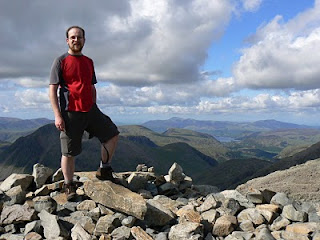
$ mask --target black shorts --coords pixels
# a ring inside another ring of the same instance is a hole
[[[108,116],[104,115],[99,109],[95,103],[89,112],[63,112],[62,116],[65,122],[65,131],[60,134],[61,145],[61,149],[62,155],[69,157],[75,156],[81,153],[82,149],[82,138],[84,131],[87,131],[90,135],[98,138],[101,143],[105,143],[106,142],[115,136],[119,134],[117,127]]]

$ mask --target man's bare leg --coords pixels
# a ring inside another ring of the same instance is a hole
[[[115,136],[105,143],[102,144],[101,149],[101,157],[100,166],[96,173],[96,177],[101,180],[109,180],[115,183],[119,182],[114,178],[113,174],[113,170],[111,166],[111,161],[115,151],[119,137],[118,136]]]
[[[117,144],[119,137],[117,134],[116,136],[115,136],[105,143],[102,144],[101,149],[101,159],[103,164],[107,164],[105,163],[111,164],[112,158],[116,149]]]
[[[74,174],[75,168],[75,158],[73,157],[62,156],[61,159],[61,168],[64,176],[64,180],[66,184],[72,183]]]

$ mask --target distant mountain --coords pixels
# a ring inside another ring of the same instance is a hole
[[[144,136],[148,138],[152,141],[159,146],[164,146],[171,143],[175,143],[182,142],[186,143],[204,154],[217,160],[218,161],[224,161],[229,160],[232,156],[231,151],[221,143],[212,136],[208,134],[198,132],[186,129],[179,129],[175,128],[173,129],[169,129],[161,134],[153,131],[145,127],[137,125],[130,125],[128,126],[120,126],[119,128],[122,136]]]
[[[0,117],[0,140],[2,141],[13,142],[17,139],[22,136],[26,136],[33,132],[35,130],[42,126],[53,122],[54,121],[45,118],[29,119],[10,118],[4,117]]]
[[[154,131],[159,132],[163,132],[170,128],[180,128],[189,129],[200,132],[204,132],[210,134],[214,136],[222,136],[239,137],[255,132],[267,131],[281,129],[291,129],[312,128],[316,128],[310,126],[294,124],[290,123],[282,122],[274,120],[264,120],[253,122],[240,122],[220,121],[216,121],[188,119],[178,118],[174,117],[167,120],[156,120],[148,121],[142,124],[144,126]]]
[[[45,119],[47,118],[28,119],[10,118],[4,117],[0,117],[0,130],[23,131],[30,129],[34,129],[39,127],[53,122],[53,120]]]
[[[176,162],[182,166],[186,174],[192,177],[196,173],[201,172],[218,164],[216,160],[204,154],[187,144],[182,142],[174,142],[166,145],[160,146],[155,143],[146,136],[138,136],[129,135],[125,136],[121,136],[113,161],[113,165],[116,171],[132,171],[140,163],[144,163],[150,166],[154,166],[163,175],[171,165]],[[32,168],[35,163],[41,163],[53,169],[58,169],[60,166],[60,146],[59,133],[53,124],[49,124],[42,127],[26,137],[22,137],[6,148],[0,154],[0,180],[8,176],[13,172],[32,172]],[[90,140],[84,139],[83,144],[83,151],[76,159],[76,171],[92,171],[97,169],[100,161],[100,145],[97,139]],[[130,127],[125,128],[130,132]],[[167,140],[172,137],[166,136]]]

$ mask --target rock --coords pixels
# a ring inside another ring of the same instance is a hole
[[[96,203],[92,200],[85,200],[82,202],[76,207],[78,211],[88,211],[92,210],[96,208]]]
[[[297,211],[292,204],[291,204],[283,207],[282,215],[288,219],[294,221],[303,222],[307,220],[307,213],[303,212]]]
[[[41,234],[42,232],[42,228],[40,220],[37,220],[26,224],[25,226],[24,235],[27,235],[28,233],[35,232]]]
[[[52,176],[52,182],[56,182],[60,181],[64,179],[62,170],[60,167]]]
[[[136,220],[136,218],[132,216],[127,216],[129,217],[124,218],[121,223],[122,225],[130,228],[133,227]]]
[[[271,233],[269,229],[265,228],[264,228],[260,230],[256,236],[256,238],[254,239],[259,240],[276,240]]]
[[[311,234],[315,232],[320,229],[320,223],[309,222],[307,223],[295,223],[288,225],[287,224],[286,230],[287,232],[291,232],[301,234]]]
[[[183,174],[183,170],[182,168],[179,164],[175,163],[170,167],[168,174],[169,176],[169,181],[175,184],[175,183],[179,184],[180,182],[184,180],[185,176],[184,172]]]
[[[286,206],[287,205],[292,203],[292,200],[289,199],[285,193],[276,193],[272,198],[270,202],[272,204],[278,205],[282,207]]]
[[[122,240],[129,239],[131,235],[131,228],[125,226],[121,226],[112,231],[111,236],[113,240]]]
[[[197,211],[201,213],[202,212],[204,212],[217,207],[217,202],[213,195],[211,194],[209,195],[208,195],[203,203],[198,207],[197,206]]]
[[[220,217],[216,220],[216,221],[213,227],[212,234],[221,237],[229,235],[235,228],[237,224],[237,220],[235,216],[225,215]]]
[[[99,203],[103,205],[136,217],[139,219],[144,219],[144,215],[146,214],[147,208],[146,201],[138,194],[133,192],[126,188],[108,181],[102,182],[100,181],[96,182],[90,181],[84,182],[85,193],[93,200],[97,203]]]
[[[280,230],[285,228],[286,226],[290,224],[290,222],[287,218],[280,216],[274,220],[270,227],[271,230],[274,231]]]
[[[36,187],[39,188],[43,186],[47,180],[54,172],[53,170],[49,168],[44,166],[44,165],[38,163],[33,166],[33,171],[32,175],[34,178],[34,182],[36,183]]]
[[[0,190],[4,192],[5,192],[14,187],[19,186],[23,189],[21,190],[26,190],[31,184],[33,180],[33,176],[32,176],[28,174],[17,174],[13,173],[2,182],[0,186]]]
[[[187,222],[191,222],[200,223],[201,221],[201,217],[200,213],[192,209],[189,209],[183,208],[177,211],[177,216],[179,216],[179,223]]]
[[[262,215],[257,209],[253,208],[249,208],[242,211],[238,214],[237,218],[239,222],[242,222],[246,220],[250,220],[253,224],[258,225],[260,225],[264,223],[265,222],[265,218]]]
[[[128,188],[133,191],[137,192],[141,189],[144,189],[147,183],[147,179],[145,175],[140,175],[137,173],[132,173],[128,178],[127,180],[128,184]]]
[[[201,218],[204,220],[208,221],[210,223],[214,224],[216,220],[219,216],[219,214],[216,210],[212,209],[209,210],[201,213]]]
[[[43,239],[41,235],[35,232],[31,232],[27,234],[26,233],[24,240],[41,240]]]
[[[72,240],[91,240],[91,238],[90,234],[86,232],[80,224],[76,223],[72,229],[71,230],[71,236]]]
[[[152,240],[152,237],[145,232],[142,228],[138,226],[139,227],[135,227],[131,228],[131,233],[135,239],[140,240]]]
[[[35,210],[30,208],[26,205],[22,205],[14,204],[16,205],[9,206],[5,206],[2,211],[1,214],[0,224],[6,225],[8,224],[26,222],[30,222],[34,220],[35,218]]]
[[[116,228],[120,226],[121,224],[121,223],[118,218],[115,217],[115,215],[107,215],[99,218],[99,219],[94,230],[94,235],[98,236],[104,233],[109,234]]]
[[[145,215],[145,221],[148,226],[164,226],[168,223],[175,218],[175,214],[169,209],[164,206],[159,202],[157,200],[151,199],[149,200],[147,200],[147,211]]]
[[[26,198],[26,191],[23,190],[20,185],[18,186],[16,186],[10,189],[6,192],[6,196],[10,198],[6,201],[5,200],[5,205],[9,205],[19,204],[23,204]]]
[[[38,215],[41,221],[41,225],[43,226],[44,230],[44,234],[45,238],[50,239],[56,239],[60,236],[62,236],[63,237],[68,235],[68,234],[65,230],[65,229],[60,228],[60,226],[58,222],[58,216],[49,213],[45,210],[42,210]]]
[[[219,193],[220,194],[225,198],[234,199],[242,206],[246,208],[252,208],[256,206],[251,202],[244,196],[237,191],[235,190],[226,190]]]
[[[168,237],[169,240],[201,240],[203,237],[203,228],[201,224],[192,222],[185,222],[172,226],[171,228]]]
[[[50,197],[48,196],[41,196],[33,198],[34,208],[37,212],[42,212],[40,211],[45,210],[49,213],[53,213],[56,210],[57,206],[56,202]]]

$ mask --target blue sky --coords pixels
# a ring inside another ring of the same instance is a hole
[[[173,117],[233,121],[251,121],[269,119],[312,125],[319,125],[320,93],[320,0],[280,0],[159,0],[155,1],[143,0],[117,0],[88,2],[84,0],[57,1],[44,4],[42,0],[0,1],[0,28],[2,35],[0,42],[0,113],[0,117],[36,118],[43,117],[54,119],[48,97],[48,86],[51,64],[55,58],[67,51],[64,34],[66,28],[72,25],[80,25],[86,29],[86,42],[84,53],[94,60],[98,82],[97,86],[99,107],[115,121],[120,123],[140,123],[153,119],[166,119]]]

